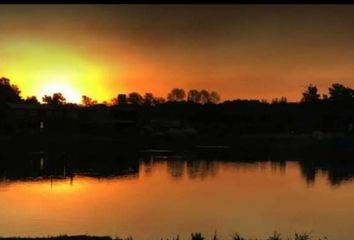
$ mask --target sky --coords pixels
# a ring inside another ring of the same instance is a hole
[[[140,93],[151,92],[155,95],[165,97],[173,87],[188,89],[205,89],[218,92],[223,100],[232,99],[271,99],[284,96],[290,101],[299,101],[307,85],[311,83],[317,85],[322,95],[328,93],[328,87],[333,83],[338,82],[354,88],[354,5],[148,5],[134,4],[132,5],[0,5],[0,75],[8,78],[21,89],[23,97],[34,95],[40,99],[43,95],[59,91],[70,101],[79,102],[82,95],[87,95],[100,101],[109,100],[121,93],[136,91]]]

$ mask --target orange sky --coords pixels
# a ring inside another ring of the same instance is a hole
[[[151,92],[158,96],[166,97],[168,91],[174,87],[215,90],[221,94],[222,99],[248,98],[269,99],[285,96],[291,101],[298,101],[306,85],[310,83],[316,84],[322,93],[326,93],[330,83],[339,82],[354,88],[354,30],[354,6],[269,5],[265,6],[259,5],[197,5],[27,5],[0,5],[0,52],[1,56],[0,75],[9,78],[22,89],[22,96],[34,95],[39,96],[57,91],[62,91],[69,101],[79,101],[81,96],[85,94],[101,101],[110,99],[120,93],[135,91],[142,93]]]

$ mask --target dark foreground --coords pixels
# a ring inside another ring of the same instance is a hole
[[[5,240],[133,240],[133,237],[121,238],[117,237],[113,238],[109,236],[100,236],[78,235],[74,235],[70,236],[66,235],[62,235],[58,236],[38,237],[0,237],[0,239]],[[280,234],[275,231],[272,235],[264,239],[256,238],[246,238],[242,236],[237,233],[232,234],[230,237],[231,240],[329,240],[327,237],[315,238],[310,235],[306,233],[295,233],[294,236],[288,236],[284,237]],[[206,240],[206,238],[200,233],[191,233],[191,240]],[[221,239],[215,234],[211,240],[216,240]],[[180,240],[178,235],[170,240]],[[163,240],[163,238],[160,239]]]

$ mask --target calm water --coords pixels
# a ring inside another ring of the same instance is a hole
[[[105,177],[93,177],[84,172],[73,174],[63,166],[59,171],[63,178],[40,178],[41,172],[21,178],[3,170],[0,186],[0,236],[36,236],[66,234],[86,234],[119,236],[123,237],[132,236],[136,239],[152,239],[171,238],[179,234],[182,239],[189,239],[191,232],[200,231],[210,239],[215,230],[222,239],[229,239],[232,232],[238,232],[247,237],[267,237],[275,230],[285,235],[297,232],[309,232],[316,237],[325,235],[331,239],[351,240],[354,236],[354,183],[346,171],[337,169],[331,172],[322,167],[307,166],[296,161],[276,163],[268,162],[257,162],[249,163],[213,161],[155,160],[152,157],[150,161],[140,161],[136,167],[128,167],[117,176]],[[38,164],[39,172],[46,168],[45,160],[41,159]]]

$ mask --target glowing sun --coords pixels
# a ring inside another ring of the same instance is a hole
[[[76,91],[74,87],[65,84],[59,83],[50,83],[52,84],[48,84],[44,85],[40,92],[40,100],[43,100],[41,99],[44,95],[48,95],[52,96],[54,93],[58,93],[58,92],[62,93],[65,98],[66,98],[66,102],[76,103],[80,103],[81,101],[81,95]]]

